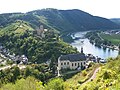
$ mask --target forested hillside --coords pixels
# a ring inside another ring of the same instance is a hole
[[[44,9],[40,10],[37,10],[26,13],[12,13],[4,14],[0,14],[0,25],[1,27],[13,22],[16,20],[22,20],[30,23],[30,25],[34,28],[40,27],[38,26],[41,24],[42,24],[46,27],[51,29],[60,31],[61,32],[65,32],[63,33],[67,32],[67,33],[71,32],[75,32],[87,30],[94,30],[103,29],[101,30],[108,29],[113,29],[120,28],[120,26],[113,22],[107,19],[95,16],[93,16],[87,13],[80,10],[75,9],[71,10],[65,10],[49,9]]]
[[[68,44],[64,42],[60,39],[59,35],[55,33],[51,30],[49,30],[45,33],[45,37],[43,38],[38,37],[36,34],[34,34],[35,29],[34,29],[29,25],[30,24],[24,21],[20,21],[20,20],[13,23],[12,23],[5,27],[0,29],[0,42],[7,50],[8,48],[12,55],[14,52],[17,55],[23,55],[23,54],[27,56],[29,60],[29,62],[35,62],[40,63],[44,62],[48,60],[53,56],[51,55],[55,56],[57,62],[57,58],[61,55],[63,54],[74,53],[78,53],[77,50]]]
[[[111,21],[119,25],[120,25],[120,18],[114,18],[109,20],[111,20]]]

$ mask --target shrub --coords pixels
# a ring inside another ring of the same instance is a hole
[[[85,76],[87,75],[87,73],[84,69],[84,71],[82,71],[82,75]]]
[[[64,84],[63,79],[59,78],[54,78],[56,79],[52,79],[47,83],[46,90],[64,90]]]

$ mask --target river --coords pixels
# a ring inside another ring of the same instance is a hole
[[[109,57],[117,57],[118,55],[118,51],[117,50],[113,50],[108,48],[104,49],[101,47],[102,48],[98,47],[94,46],[96,45],[91,44],[87,38],[83,38],[84,36],[87,32],[77,32],[79,33],[74,33],[76,34],[72,35],[73,40],[74,38],[80,38],[76,40],[74,40],[75,41],[71,43],[72,46],[78,48],[76,49],[80,52],[81,51],[81,47],[83,47],[83,52],[86,54],[94,54],[92,55],[97,56],[103,59],[107,59]]]

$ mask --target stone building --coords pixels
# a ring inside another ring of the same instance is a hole
[[[45,31],[43,25],[39,25],[41,26],[37,29],[37,35],[44,38],[45,36],[44,32],[45,34]]]
[[[72,69],[82,69],[86,67],[86,57],[84,53],[79,53],[81,54],[75,54],[61,55],[58,59],[58,67],[60,70],[63,69],[67,68]]]

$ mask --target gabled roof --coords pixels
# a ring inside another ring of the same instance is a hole
[[[71,54],[65,55],[61,55],[59,58],[60,61],[68,60],[72,62],[77,61],[81,61],[86,60],[86,57],[84,53],[79,53],[81,54]]]

